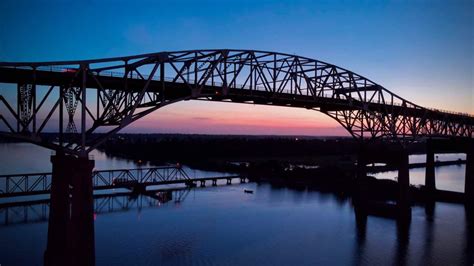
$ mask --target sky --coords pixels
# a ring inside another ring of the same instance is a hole
[[[48,61],[103,58],[166,51],[224,48],[265,50],[299,55],[329,62],[364,76],[406,99],[423,106],[474,114],[474,0],[420,1],[256,1],[111,1],[1,0],[0,5],[0,61]],[[136,122],[122,132],[230,134],[301,135],[348,135],[336,121],[320,113],[304,109],[195,101],[188,101],[167,106]]]

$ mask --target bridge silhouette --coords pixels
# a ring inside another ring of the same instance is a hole
[[[231,183],[232,179],[239,178],[241,182],[245,182],[247,178],[242,175],[227,175],[200,177],[190,177],[182,167],[178,165],[170,165],[168,166],[162,166],[146,168],[126,169],[100,170],[96,170],[92,172],[92,184],[94,190],[106,190],[123,188],[127,188],[138,194],[142,194],[146,192],[146,187],[176,184],[182,184],[188,187],[194,187],[198,185],[205,186],[207,181],[210,181],[213,186],[216,186],[218,180],[226,180],[227,184]],[[28,173],[22,174],[0,175],[0,198],[9,198],[23,196],[50,194],[52,185],[53,173]]]
[[[361,139],[388,138],[406,141],[428,137],[451,137],[472,138],[474,131],[474,116],[422,107],[401,97],[370,80],[349,70],[324,62],[304,57],[280,53],[248,50],[233,50],[223,49],[168,52],[104,59],[77,61],[22,63],[0,62],[0,83],[16,84],[16,102],[9,102],[5,97],[0,96],[3,107],[0,119],[3,123],[3,134],[68,153],[78,155],[88,153],[110,136],[131,123],[164,106],[180,101],[196,99],[203,100],[297,107],[320,111],[333,118],[353,136]],[[58,143],[42,139],[41,134],[48,123],[56,123],[56,128],[61,136]],[[107,132],[102,136],[93,138],[94,132]],[[47,106],[46,102],[53,102],[53,106]],[[43,93],[38,92],[43,85]]]
[[[263,51],[221,49],[166,52],[103,59],[56,62],[26,62],[22,63],[0,62],[0,82],[10,87],[5,95],[0,95],[0,134],[55,150],[57,155],[52,156],[51,190],[47,249],[45,253],[45,265],[61,265],[75,263],[79,265],[94,265],[93,187],[92,172],[94,161],[88,159],[88,153],[96,148],[108,138],[133,122],[165,106],[181,101],[200,100],[303,108],[321,112],[333,118],[353,136],[362,143],[357,166],[357,177],[362,180],[367,174],[366,165],[375,157],[386,156],[374,151],[366,151],[363,144],[378,139],[387,140],[401,144],[400,149],[389,156],[397,158],[399,166],[398,174],[399,192],[398,207],[403,216],[410,210],[408,155],[404,145],[409,142],[428,139],[427,151],[426,186],[428,191],[436,191],[434,172],[434,154],[438,144],[431,144],[438,140],[446,140],[459,151],[467,153],[465,192],[467,202],[474,202],[474,115],[444,111],[420,106],[403,98],[361,75],[335,65],[301,56]],[[58,139],[47,138],[43,134],[46,130],[58,132]]]

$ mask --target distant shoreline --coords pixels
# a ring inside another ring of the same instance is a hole
[[[111,139],[121,137],[146,138],[163,138],[174,137],[179,138],[183,137],[188,138],[214,138],[218,139],[227,138],[239,138],[266,139],[270,138],[279,139],[289,139],[293,138],[308,139],[354,139],[350,136],[328,136],[320,135],[322,136],[300,135],[265,135],[243,134],[215,134],[185,133],[118,133],[108,138]],[[0,135],[0,143],[9,142],[25,142],[25,141],[3,136]],[[55,138],[59,136],[59,133],[49,132],[47,133],[42,133],[41,135],[47,138]],[[104,135],[104,133],[96,133],[91,136],[99,136]]]

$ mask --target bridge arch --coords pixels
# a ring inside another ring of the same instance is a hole
[[[12,83],[17,85],[17,100],[16,105],[0,95],[1,112],[0,119],[4,126],[3,134],[23,139],[40,145],[74,154],[86,154],[107,138],[133,122],[166,105],[185,100],[204,100],[297,107],[319,111],[333,118],[354,137],[362,140],[366,139],[389,138],[405,141],[428,137],[461,138],[472,138],[474,130],[474,117],[467,114],[454,113],[421,107],[401,97],[370,80],[349,70],[321,61],[305,57],[281,53],[251,50],[218,49],[165,52],[103,59],[53,62],[28,62],[22,63],[0,62],[0,83]],[[51,121],[58,121],[59,143],[44,138],[40,135]],[[40,86],[47,86],[47,93],[38,98],[36,93]],[[46,101],[56,102],[49,110],[42,104]],[[106,132],[100,136],[96,132]]]

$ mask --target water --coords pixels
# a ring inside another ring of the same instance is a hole
[[[1,162],[0,167],[0,174],[13,174],[47,172],[51,172],[51,166],[50,157],[54,154],[51,150],[45,149],[41,147],[26,143],[0,143],[0,158]],[[139,163],[132,160],[108,156],[106,153],[96,150],[90,153],[90,157],[95,160],[95,165],[94,170],[130,169],[150,167],[154,167],[147,162]],[[207,171],[202,171],[184,166],[184,169],[190,177],[200,177],[215,176],[230,175],[232,174]]]
[[[268,184],[245,183],[228,186],[197,188],[189,191],[181,202],[170,201],[163,204],[148,204],[149,198],[144,196],[136,199],[114,198],[110,202],[128,202],[130,208],[97,212],[95,218],[96,265],[352,265],[391,265],[395,264],[420,265],[471,265],[474,242],[472,224],[469,228],[464,206],[456,204],[436,203],[433,215],[427,215],[423,206],[414,206],[412,210],[412,220],[408,229],[401,228],[394,220],[369,216],[365,228],[357,225],[350,199],[316,191],[301,190],[273,187]],[[0,265],[41,265],[46,242],[47,222],[0,226]],[[49,152],[26,144],[0,144],[1,173],[40,171],[50,171]],[[134,162],[106,157],[103,153],[95,152],[96,167],[101,169],[131,167],[137,167]],[[445,171],[457,176],[458,171],[450,171],[448,166]],[[243,193],[244,189],[254,190],[253,194]],[[4,219],[5,210],[0,210],[0,219]],[[138,202],[146,202],[138,207]]]
[[[464,192],[465,176],[465,163],[460,165],[453,165],[438,167],[435,168],[435,176],[437,189],[459,192]],[[410,178],[410,183],[417,186],[425,184],[425,168],[413,168],[409,170]],[[435,154],[435,161],[452,161],[460,159],[465,161],[466,157],[466,154],[460,153],[456,153],[452,154]],[[398,175],[398,171],[389,171],[385,172],[374,173],[370,174],[378,179],[388,179],[395,180]],[[426,155],[409,155],[409,163],[422,163],[426,162]]]

